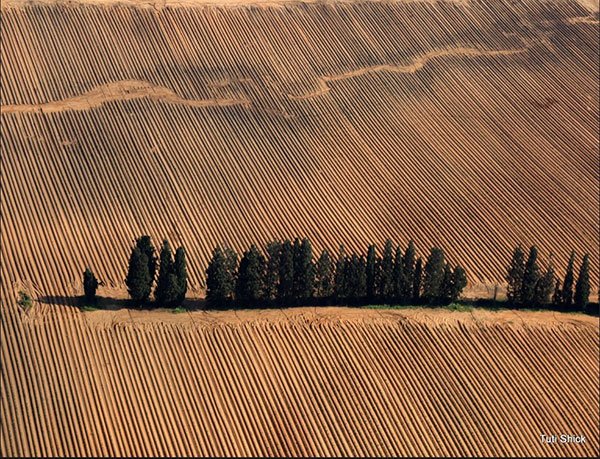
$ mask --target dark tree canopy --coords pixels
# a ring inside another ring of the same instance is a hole
[[[526,306],[535,304],[535,297],[537,285],[540,279],[540,269],[538,261],[538,250],[536,246],[532,246],[530,249],[529,255],[526,262],[523,277],[523,281],[521,291],[521,298],[520,303]]]
[[[573,302],[574,269],[575,253],[576,252],[572,251],[569,259],[563,283],[562,292],[562,305],[565,310],[571,310]]]
[[[507,289],[507,299],[513,306],[521,303],[522,296],[521,294],[525,269],[525,255],[520,244],[514,249],[506,278],[508,284]]]
[[[416,262],[415,267],[413,283],[412,290],[412,298],[414,302],[419,302],[421,297],[422,281],[423,273],[423,261],[421,257],[419,257]]]
[[[549,263],[547,268],[543,275],[539,279],[536,286],[535,291],[534,297],[533,304],[537,306],[545,305],[550,303],[551,297],[553,291],[555,279],[555,274],[554,269],[551,263]]]
[[[424,268],[423,291],[423,296],[429,303],[434,304],[440,302],[443,297],[442,287],[443,287],[445,264],[445,257],[442,249],[436,247],[432,248],[428,257]]]
[[[147,301],[151,292],[152,279],[149,272],[149,268],[148,257],[136,246],[132,251],[129,261],[128,272],[125,282],[127,286],[129,294],[133,300],[139,303]]]
[[[334,280],[334,294],[337,299],[344,298],[348,296],[347,287],[347,279],[346,281],[347,272],[346,265],[348,262],[344,247],[342,244],[339,249],[338,256],[336,262]]]
[[[590,271],[589,254],[585,254],[583,258],[575,288],[574,301],[575,309],[579,311],[586,311],[589,302],[590,286]]]
[[[95,301],[96,293],[99,283],[97,279],[89,267],[86,267],[85,272],[84,270],[83,277],[84,297],[87,302],[91,302]]]
[[[267,256],[265,271],[264,292],[264,298],[267,300],[273,300],[278,296],[280,262],[282,245],[280,241],[274,241],[267,244],[266,250]]]
[[[393,267],[394,263],[393,254],[393,245],[391,240],[387,239],[384,246],[381,263],[380,282],[380,296],[384,299],[389,299],[394,295],[393,274]]]
[[[410,240],[402,260],[402,277],[399,295],[402,301],[410,301],[413,296],[413,290],[415,273],[416,253],[414,241]]]
[[[228,301],[232,299],[235,283],[235,273],[231,268],[237,268],[237,256],[229,249],[223,251],[220,246],[214,249],[211,260],[209,262],[206,273],[207,276],[206,283],[207,290],[206,295],[206,300],[209,305],[219,307],[225,305]]]
[[[294,276],[293,289],[294,299],[299,301],[306,300],[312,297],[314,288],[315,278],[315,269],[313,261],[312,247],[310,242],[306,237],[300,241],[297,237],[294,243],[294,264],[293,262]]]
[[[403,288],[403,268],[402,261],[403,263],[402,251],[399,245],[395,249],[393,266],[392,273],[392,280],[393,290],[392,297],[397,301],[402,301],[401,295]]]
[[[157,258],[155,249],[152,244],[150,236],[145,235],[140,237],[136,241],[136,245],[140,250],[142,254],[146,255],[148,268],[148,273],[150,277],[150,289],[154,281],[157,267]]]
[[[317,297],[324,298],[333,295],[333,282],[334,266],[328,251],[324,248],[316,264],[316,270],[315,293]]]
[[[375,297],[377,292],[376,290],[377,286],[377,277],[378,262],[376,253],[376,249],[375,245],[369,245],[367,250],[366,267],[366,295],[368,299],[372,301]]]
[[[252,245],[249,250],[244,253],[240,262],[238,272],[236,288],[236,298],[242,305],[247,304],[254,307],[262,297],[264,289],[265,259],[256,246]]]
[[[160,251],[160,260],[157,284],[154,294],[157,302],[164,306],[169,306],[176,301],[177,287],[172,285],[173,266],[174,264],[172,252],[170,245],[167,240],[164,240]]]
[[[293,298],[294,292],[294,251],[291,243],[289,240],[285,240],[282,245],[281,249],[279,267],[278,299],[288,301]]]
[[[177,248],[175,255],[174,268],[174,273],[176,277],[177,283],[177,294],[175,302],[176,305],[180,305],[184,301],[187,291],[187,276],[186,253],[184,248],[185,247],[181,246]]]

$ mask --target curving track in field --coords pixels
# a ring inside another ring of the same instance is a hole
[[[175,319],[170,312],[133,314],[129,311],[79,313],[66,309],[41,316],[23,315],[14,310],[2,317],[3,387],[1,441],[2,455],[65,456],[389,456],[594,456],[598,454],[598,319],[545,313],[543,321],[533,320],[534,314],[513,315],[508,321],[456,312],[449,321],[437,318],[445,312],[430,311],[422,316],[326,308],[318,313],[310,309],[281,312],[249,312],[240,320],[227,313],[194,313]],[[539,435],[564,432],[587,436],[586,444],[543,445]]]

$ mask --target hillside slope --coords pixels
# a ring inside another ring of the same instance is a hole
[[[131,456],[249,455],[254,456],[421,456],[598,456],[599,339],[598,320],[586,316],[545,313],[454,313],[426,310],[396,312],[335,308],[178,314],[121,310],[80,313],[75,309],[59,308],[46,315],[11,313],[2,317],[2,392],[1,455]],[[586,444],[542,444],[540,435],[563,433],[585,435]]]
[[[388,237],[404,246],[412,236],[421,254],[434,244],[444,246],[451,262],[466,266],[471,287],[501,283],[511,250],[518,242],[538,244],[544,257],[553,253],[560,273],[572,248],[599,257],[598,21],[576,2],[562,1],[441,3],[437,2],[302,4],[271,8],[164,8],[159,11],[122,6],[36,6],[2,9],[2,205],[1,237],[2,277],[11,287],[23,284],[38,294],[72,294],[80,290],[80,273],[88,264],[109,287],[122,288],[129,250],[135,237],[148,232],[158,244],[165,237],[188,248],[192,289],[201,295],[208,258],[215,244],[228,244],[240,251],[276,238],[308,236],[317,248],[361,250]],[[597,288],[598,266],[592,262],[592,278]]]

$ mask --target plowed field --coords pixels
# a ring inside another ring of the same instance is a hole
[[[43,314],[2,316],[2,454],[49,455],[170,455],[270,455],[435,456],[593,456],[599,453],[598,436],[598,320],[590,317],[548,313],[453,313],[434,311],[385,312],[329,308],[292,310],[172,314],[168,312],[103,311],[84,313],[68,308]],[[585,434],[585,444],[541,444],[540,434]]]
[[[191,285],[201,295],[208,258],[214,245],[225,242],[239,251],[275,238],[309,236],[316,248],[363,250],[369,242],[383,243],[387,236],[404,245],[413,236],[421,253],[437,243],[445,248],[451,261],[466,266],[471,288],[502,282],[511,250],[517,243],[538,244],[545,258],[552,253],[560,273],[572,248],[598,259],[599,204],[598,165],[598,17],[574,1],[528,2],[419,2],[312,4],[283,4],[278,7],[168,7],[157,10],[121,5],[13,6],[2,8],[2,275],[8,284],[25,283],[40,294],[71,294],[80,288],[80,272],[88,264],[109,287],[122,288],[132,239],[146,232],[160,242],[164,237],[189,249]],[[594,261],[591,275],[597,288],[598,266]]]
[[[553,253],[560,275],[571,248],[592,254],[593,297],[597,296],[599,244],[598,3],[563,0],[436,2],[252,2],[150,1],[83,0],[78,2],[8,0],[1,9],[0,301],[1,323],[0,455],[486,455],[598,455],[598,321],[585,316],[553,314],[406,312],[387,313],[331,309],[234,313],[101,311],[86,314],[73,307],[73,295],[81,294],[81,271],[89,265],[105,284],[99,292],[121,306],[127,257],[134,238],[144,233],[188,249],[191,296],[202,296],[207,259],[216,243],[227,244],[240,251],[276,238],[307,236],[320,248],[359,250],[390,237],[403,245],[412,237],[422,255],[430,245],[443,245],[450,260],[467,268],[470,289],[484,294],[502,279],[513,245],[537,243],[543,254]],[[542,445],[540,434],[585,434],[586,444]],[[16,303],[19,289],[35,298],[27,312]]]

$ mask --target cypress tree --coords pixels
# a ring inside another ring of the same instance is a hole
[[[151,292],[151,279],[149,271],[149,266],[148,257],[136,246],[132,251],[129,261],[127,276],[125,280],[129,294],[134,301],[138,303],[147,301]]]
[[[522,297],[521,293],[525,268],[524,253],[521,245],[520,244],[514,249],[513,253],[510,265],[509,264],[506,280],[508,284],[507,289],[507,299],[510,304],[515,305],[520,303]]]
[[[169,306],[175,301],[176,297],[170,297],[169,295],[173,294],[174,288],[171,284],[174,264],[171,248],[167,240],[164,240],[160,252],[160,260],[157,284],[154,294],[157,302],[164,306]]]
[[[369,245],[367,252],[366,267],[366,295],[368,300],[371,301],[375,298],[376,294],[377,267],[376,249],[375,245]]]
[[[523,276],[523,281],[521,291],[521,302],[524,306],[528,306],[534,304],[536,287],[540,278],[540,268],[537,260],[538,256],[538,251],[536,246],[532,246],[530,249],[529,255],[525,264],[525,268]]]
[[[399,296],[405,301],[410,301],[413,295],[413,288],[415,273],[416,252],[413,239],[411,239],[408,244],[407,248],[402,261],[402,279],[400,295]]]
[[[400,246],[397,246],[395,250],[394,257],[393,267],[392,272],[392,296],[395,301],[399,302],[402,300],[401,295],[403,288],[403,281],[402,252]]]
[[[263,286],[265,267],[265,260],[263,256],[255,245],[251,245],[250,249],[244,253],[239,265],[236,288],[236,299],[243,304],[247,304],[254,307],[262,297],[264,289],[264,284]]]
[[[544,274],[540,278],[536,286],[533,303],[537,306],[546,305],[550,303],[550,298],[553,290],[555,278],[554,268],[550,262]]]
[[[347,255],[346,257],[344,246],[340,245],[338,256],[336,262],[334,278],[334,294],[337,300],[347,297],[347,292],[348,293],[346,289],[347,285],[346,278],[347,271],[346,266],[348,264]]]
[[[428,257],[424,268],[423,289],[423,296],[430,304],[434,304],[440,302],[442,295],[442,287],[444,279],[445,259],[442,249],[434,247],[432,248]]]
[[[206,288],[207,286],[206,298],[207,304],[212,307],[224,307],[226,303],[232,299],[234,287],[235,272],[231,269],[237,265],[237,256],[229,249],[223,251],[220,247],[216,247],[214,250],[206,271]]]
[[[566,272],[563,283],[562,292],[562,305],[565,310],[571,310],[573,301],[574,268],[575,252],[572,250],[569,260]]]
[[[388,300],[392,297],[394,292],[393,281],[393,267],[394,263],[393,256],[393,248],[391,240],[387,239],[385,243],[381,263],[381,268],[380,289],[379,293],[383,300]]]
[[[312,297],[314,288],[315,277],[314,266],[312,259],[312,247],[310,241],[306,238],[299,241],[297,238],[294,243],[294,299],[298,301],[302,301]]]
[[[225,258],[226,276],[226,285],[229,292],[229,298],[233,298],[234,293],[236,284],[238,267],[238,254],[234,250],[228,247],[224,251]]]
[[[281,249],[282,245],[280,241],[275,241],[268,244],[266,248],[267,256],[266,268],[264,286],[264,297],[268,300],[274,300],[277,296],[279,281],[279,270],[281,254]]]
[[[450,303],[452,299],[453,293],[453,274],[452,269],[450,264],[446,262],[444,268],[442,278],[442,282],[440,288],[440,301],[446,303]]]
[[[278,299],[288,301],[293,298],[294,288],[294,253],[292,245],[289,240],[285,240],[282,245],[281,250],[279,266],[279,276],[278,295]]]
[[[89,267],[86,267],[85,272],[84,270],[83,277],[84,297],[87,303],[95,302],[96,296],[96,291],[99,284],[97,279]]]
[[[559,279],[556,279],[555,283],[554,292],[552,298],[552,303],[553,307],[558,308],[562,305],[562,293],[560,287],[560,283]]]
[[[452,287],[450,291],[450,296],[449,301],[454,302],[458,300],[463,291],[467,284],[467,278],[465,270],[461,266],[457,265],[454,269],[452,276]]]
[[[188,284],[187,280],[187,276],[186,253],[184,248],[185,247],[181,246],[177,248],[175,255],[174,268],[174,273],[176,277],[177,287],[177,294],[175,300],[175,305],[181,305],[185,298],[187,291]]]
[[[139,237],[136,241],[136,245],[140,250],[142,254],[146,255],[147,259],[148,269],[148,273],[150,277],[149,285],[150,283],[150,290],[154,281],[157,267],[157,258],[155,249],[152,244],[150,236],[146,235]]]
[[[423,262],[421,257],[419,257],[416,262],[415,267],[413,284],[412,289],[412,298],[414,302],[419,303],[421,295],[422,279],[423,273],[422,274],[423,266],[422,268]]]
[[[583,258],[575,288],[574,303],[575,309],[579,311],[586,311],[589,302],[590,286],[590,271],[589,254],[585,254]]]
[[[345,269],[346,273],[345,278],[345,285],[346,296],[354,302],[360,301],[366,294],[366,265],[364,257],[360,257],[356,254],[353,253],[350,257],[348,262],[345,265]]]
[[[333,294],[333,278],[334,270],[332,261],[328,251],[324,248],[316,264],[316,297],[327,298]]]

